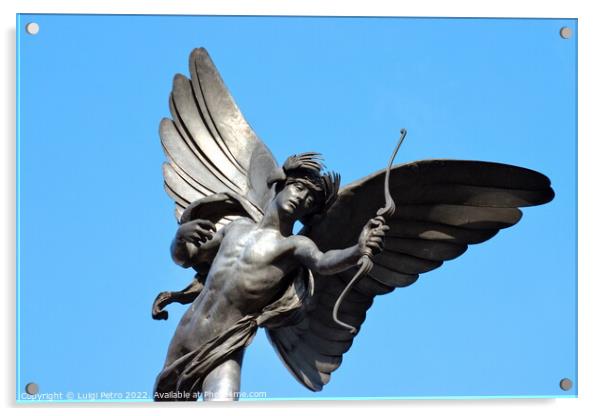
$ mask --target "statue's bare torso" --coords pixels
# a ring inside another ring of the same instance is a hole
[[[258,315],[268,305],[277,299],[291,283],[291,272],[300,266],[304,266],[323,275],[337,273],[354,265],[365,250],[382,250],[382,237],[387,228],[382,219],[369,222],[360,236],[358,244],[346,249],[321,252],[310,238],[292,234],[293,224],[313,209],[312,193],[300,183],[292,183],[277,194],[266,209],[263,219],[258,224],[246,218],[239,218],[216,232],[208,231],[214,226],[206,220],[197,220],[181,225],[172,245],[172,255],[177,263],[185,267],[194,266],[207,261],[211,264],[203,289],[183,316],[170,345],[165,363],[166,367],[182,356],[197,349],[213,338],[221,335],[247,315]],[[231,399],[240,389],[240,369],[244,351],[240,350],[210,372],[203,381],[202,388],[205,399]]]
[[[214,259],[203,290],[186,312],[177,330],[172,347],[178,350],[173,353],[174,358],[198,347],[199,343],[221,334],[245,315],[257,314],[275,298],[289,283],[285,278],[298,262],[286,252],[292,249],[293,243],[283,236],[278,231],[258,228],[258,225],[247,219],[239,219],[228,225],[218,251]]]

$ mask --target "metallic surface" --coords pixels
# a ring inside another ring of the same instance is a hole
[[[175,263],[196,271],[193,281],[182,291],[160,293],[153,306],[154,319],[167,319],[164,307],[173,302],[191,304],[178,325],[167,354],[165,365],[156,383],[157,400],[195,400],[197,396],[179,397],[177,393],[204,393],[205,399],[236,400],[240,384],[242,357],[258,326],[265,326],[273,346],[293,376],[308,389],[319,392],[342,362],[356,335],[334,322],[332,314],[336,301],[355,274],[360,256],[369,252],[374,265],[347,293],[337,309],[340,319],[359,330],[375,297],[414,283],[421,275],[464,253],[470,245],[490,240],[499,230],[516,224],[522,215],[519,208],[547,203],[555,197],[547,176],[525,168],[489,162],[449,160],[425,160],[392,167],[387,174],[382,170],[339,189],[339,175],[320,173],[322,165],[316,152],[292,156],[281,168],[242,116],[205,49],[195,49],[190,56],[191,79],[176,75],[170,100],[172,119],[163,119],[160,128],[161,142],[168,159],[164,166],[165,190],[174,201],[179,225],[171,249]],[[386,224],[373,216],[386,201],[382,191],[386,175],[390,184],[390,195],[397,208]],[[296,220],[305,224],[298,236],[292,233]]]
[[[333,308],[332,317],[334,321],[343,327],[349,329],[351,334],[357,333],[357,328],[343,322],[338,319],[338,313],[340,306],[348,292],[350,291],[354,284],[374,267],[370,252],[363,254],[357,265],[359,269],[341,293]],[[395,204],[390,191],[390,172],[394,161],[399,149],[405,138],[407,131],[403,128],[400,133],[400,137],[396,146],[390,158],[386,171],[384,185],[385,206],[380,208],[376,214],[378,219],[382,219],[383,222],[394,214],[395,210]]]

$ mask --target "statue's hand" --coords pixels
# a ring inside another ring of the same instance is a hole
[[[366,223],[360,235],[358,242],[358,246],[362,255],[367,255],[371,257],[380,253],[384,247],[384,239],[385,233],[389,230],[389,226],[386,225],[385,220],[382,216],[377,216]]]
[[[216,230],[215,226],[210,220],[198,219],[182,224],[179,228],[176,234],[176,239],[182,242],[191,243],[198,247],[201,244],[211,239]]]

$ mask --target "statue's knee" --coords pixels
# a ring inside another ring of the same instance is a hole
[[[241,372],[240,361],[232,359],[225,362],[209,373],[203,384],[203,398],[207,401],[222,401],[237,400],[239,395],[240,387],[240,374]]]

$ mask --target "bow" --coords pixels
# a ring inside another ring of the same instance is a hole
[[[356,264],[360,267],[357,272],[344,289],[339,296],[334,306],[332,317],[336,323],[348,329],[352,335],[357,333],[357,328],[343,322],[338,319],[338,312],[340,305],[347,294],[351,289],[355,283],[371,270],[373,266],[372,258],[372,254],[363,254]],[[400,133],[400,137],[396,146],[390,158],[386,171],[384,185],[385,205],[378,210],[376,215],[381,216],[386,219],[391,217],[395,211],[395,204],[391,195],[389,184],[391,167],[399,149],[407,133],[406,129],[401,129]]]

